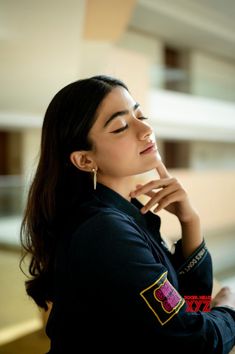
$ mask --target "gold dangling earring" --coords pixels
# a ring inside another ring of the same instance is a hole
[[[92,170],[93,174],[93,186],[94,190],[96,190],[97,178],[97,171],[94,167]]]

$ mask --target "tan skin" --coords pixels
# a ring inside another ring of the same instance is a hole
[[[182,231],[182,243],[183,253],[186,258],[194,252],[203,240],[200,223],[199,215],[190,202],[188,194],[179,181],[175,178],[171,176],[161,159],[156,143],[154,133],[139,105],[133,98],[128,91],[121,87],[116,87],[105,97],[100,106],[97,113],[97,118],[89,133],[89,138],[92,143],[92,149],[88,151],[75,151],[71,154],[70,159],[75,166],[83,171],[90,172],[94,169],[97,171],[97,181],[117,192],[129,201],[134,197],[139,197],[142,193],[150,198],[140,211],[144,214],[151,209],[156,213],[163,209],[175,215],[178,219],[180,223]],[[235,308],[235,295],[228,288],[224,288],[218,293],[214,299],[213,305],[218,306],[224,304]],[[139,185],[135,186],[133,177],[151,170],[156,170],[157,178],[143,185]]]

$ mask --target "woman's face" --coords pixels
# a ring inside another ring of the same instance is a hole
[[[160,160],[160,156],[157,150],[154,134],[139,105],[133,98],[128,91],[121,87],[116,87],[105,97],[98,110],[97,119],[89,133],[89,137],[93,145],[92,154],[98,168],[98,176],[102,176],[113,178],[117,178],[131,176],[143,173],[155,168],[158,164]]]

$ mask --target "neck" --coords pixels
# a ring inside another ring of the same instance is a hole
[[[129,201],[131,200],[130,193],[132,191],[135,189],[136,183],[135,176],[131,176],[127,177],[113,179],[107,178],[104,176],[100,177],[96,180],[100,183],[113,190]]]

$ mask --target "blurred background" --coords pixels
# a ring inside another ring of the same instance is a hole
[[[235,2],[230,0],[21,0],[0,0],[0,83],[1,87],[0,104],[0,323],[0,354],[45,353],[48,343],[42,330],[45,323],[45,317],[25,294],[24,285],[25,277],[19,269],[20,249],[19,231],[27,190],[37,164],[42,121],[47,106],[56,92],[71,81],[101,73],[117,76],[125,82],[136,100],[140,103],[154,128],[163,160],[172,173],[184,184],[201,216],[203,232],[213,258],[215,279],[220,283],[235,288],[235,69]],[[180,227],[174,217],[162,211],[162,234],[167,238],[179,238]]]

